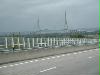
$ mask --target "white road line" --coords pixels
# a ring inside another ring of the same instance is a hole
[[[8,66],[3,66],[1,67],[6,68]]]
[[[8,66],[13,67],[15,65],[10,65]]]
[[[34,61],[30,61],[28,62],[32,62]]]
[[[83,52],[79,52],[77,53],[81,53]]]
[[[57,57],[50,57],[54,59],[55,58]]]
[[[82,52],[86,52],[88,51],[84,51]]]
[[[73,53],[75,55],[78,53]]]
[[[26,63],[30,63],[28,62],[23,62]]]
[[[41,72],[50,71],[48,70],[56,69],[56,67],[53,67],[51,68],[40,71]]]
[[[57,58],[60,58],[60,56],[57,56]]]
[[[94,58],[90,56],[89,58],[88,56],[89,59]]]
[[[18,63],[21,64],[25,64],[23,63]]]
[[[51,58],[47,58],[45,59],[49,59]]]
[[[40,60],[35,60],[35,62],[39,61]]]
[[[40,59],[43,60],[47,60],[45,59]]]
[[[18,66],[20,64],[15,64],[13,65]]]
[[[65,56],[65,54],[64,54],[60,56]]]

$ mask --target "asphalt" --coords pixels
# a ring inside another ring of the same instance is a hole
[[[81,45],[83,46],[75,46],[65,47],[51,48],[36,49],[29,50],[27,51],[23,51],[21,50],[20,52],[8,53],[0,53],[0,65],[9,63],[21,61],[25,60],[29,60],[30,58],[30,60],[34,58],[35,59],[36,58],[40,58],[48,56],[61,54],[66,53],[74,52],[77,51],[81,51],[86,49],[90,50],[88,49],[94,49],[100,47],[97,45],[83,45],[85,46]]]
[[[99,49],[90,49],[92,50],[88,50],[76,52],[65,54],[63,54],[52,56],[41,58],[36,59],[28,60],[17,62],[1,65],[0,66],[0,75],[99,75]]]

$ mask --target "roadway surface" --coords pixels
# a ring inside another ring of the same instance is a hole
[[[65,54],[63,54],[52,56],[36,59],[28,60],[12,63],[1,65],[0,66],[0,75],[99,75],[99,49],[90,49],[92,50],[88,50],[76,52]]]

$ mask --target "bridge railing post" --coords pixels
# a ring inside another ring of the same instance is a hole
[[[5,48],[8,49],[8,40],[6,36],[5,39]]]
[[[25,44],[25,38],[23,36],[23,48],[25,49],[26,42]]]

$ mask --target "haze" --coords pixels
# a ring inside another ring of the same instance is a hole
[[[57,30],[64,29],[64,22],[65,24],[64,15],[66,9],[67,17],[67,18],[69,29],[86,28],[98,28],[99,26],[99,0],[0,0],[0,32],[9,32],[26,31],[33,31],[37,29],[37,19],[39,15],[40,21],[40,28],[42,29]]]

